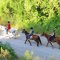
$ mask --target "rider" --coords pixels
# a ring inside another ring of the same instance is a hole
[[[8,21],[7,26],[7,31],[10,32],[11,27],[10,22],[11,21]]]
[[[32,37],[32,36],[34,33],[33,27],[30,28],[30,32],[29,35],[31,39]]]
[[[53,31],[50,35],[49,40],[54,40],[55,36],[55,31]]]

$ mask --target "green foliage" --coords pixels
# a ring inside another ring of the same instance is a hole
[[[8,43],[4,44],[3,45],[0,41],[0,59],[3,60],[15,60],[17,56],[14,51],[10,46]]]
[[[18,29],[21,29],[26,28],[28,31],[30,27],[33,26],[35,31],[35,32],[39,33],[40,31],[40,33],[44,31],[44,32],[48,32],[49,33],[53,30],[55,29],[56,30],[56,34],[60,35],[58,34],[60,34],[59,29],[60,31],[60,26],[59,28],[60,24],[59,21],[60,23],[60,1],[58,0],[6,0],[6,1],[4,0],[0,0],[0,24],[2,24],[6,25],[7,21],[10,20],[11,21],[11,25]]]
[[[32,56],[29,50],[26,50],[24,56],[26,60],[32,60]]]

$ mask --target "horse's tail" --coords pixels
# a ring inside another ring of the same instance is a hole
[[[38,39],[41,45],[42,45],[42,43],[40,37],[38,35]]]

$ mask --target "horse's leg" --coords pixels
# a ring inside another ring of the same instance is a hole
[[[38,36],[39,43],[42,45],[42,43],[40,37]]]
[[[26,43],[28,39],[26,39],[25,41],[25,45]]]
[[[59,44],[59,48],[60,50],[60,46]]]
[[[27,41],[31,44],[29,45],[32,45],[30,41],[30,39],[26,39],[25,41],[25,45]]]
[[[30,41],[30,39],[28,39],[28,41],[30,44],[31,47],[32,45]]]
[[[42,44],[41,39],[40,41],[39,41],[42,46]]]
[[[37,46],[39,46],[39,42],[37,41],[36,40]]]
[[[39,46],[39,42],[37,42],[37,46]]]
[[[42,43],[39,36],[37,36],[39,37],[35,39],[35,40],[37,44],[38,47],[40,42],[41,46],[42,44]]]
[[[53,49],[53,46],[50,40],[50,43]]]
[[[49,42],[48,40],[46,47],[47,45],[48,47]]]
[[[38,47],[39,45],[39,40],[36,39],[35,41],[36,41]]]

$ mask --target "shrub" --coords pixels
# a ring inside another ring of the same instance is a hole
[[[8,43],[4,44],[0,42],[0,59],[3,60],[15,60],[17,56],[14,51],[10,46]]]

